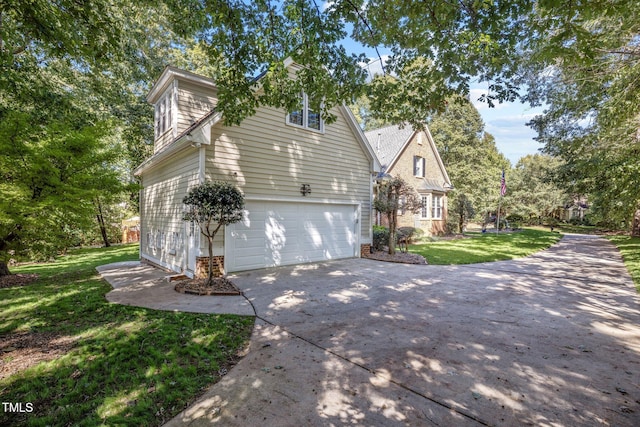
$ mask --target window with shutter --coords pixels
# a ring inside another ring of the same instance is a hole
[[[424,177],[425,175],[425,159],[419,156],[414,156],[414,176],[419,177]]]

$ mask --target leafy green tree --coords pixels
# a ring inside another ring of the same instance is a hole
[[[33,2],[13,2],[0,9],[0,262],[5,264],[10,251],[33,257],[47,257],[69,246],[80,243],[102,221],[103,230],[111,220],[104,218],[105,212],[113,210],[104,203],[122,203],[124,194],[135,192],[128,182],[129,167],[123,167],[123,147],[118,137],[122,135],[131,136],[131,124],[138,123],[128,109],[143,72],[136,74],[129,70],[140,70],[146,59],[136,56],[141,52],[136,46],[140,39],[128,40],[125,36],[133,27],[140,28],[146,24],[137,3],[124,1],[116,3],[99,0],[89,7],[78,2],[37,0]],[[146,117],[151,117],[151,109],[146,105]]]
[[[108,165],[114,154],[104,143],[105,134],[110,130],[109,125],[98,123],[88,125],[81,120],[47,121],[48,112],[44,112],[39,126],[32,126],[33,114],[12,112],[4,115],[0,128],[0,191],[0,243],[1,263],[5,263],[9,250],[22,251],[36,257],[49,257],[58,250],[74,244],[73,237],[76,231],[95,227],[95,206],[93,202],[98,194],[121,191],[123,186],[118,172]],[[55,101],[51,108],[64,108],[65,98],[54,97]]]
[[[564,17],[571,12],[572,20],[561,20],[545,9],[541,11],[538,25],[547,27],[549,36],[529,40],[526,46],[532,57],[528,67],[528,82],[531,88],[528,99],[533,102],[543,101],[548,105],[545,113],[532,121],[531,125],[538,133],[539,141],[543,143],[545,152],[564,161],[559,170],[558,177],[572,194],[589,194],[590,210],[602,225],[618,228],[628,226],[640,204],[640,166],[637,160],[640,155],[640,140],[638,136],[640,99],[637,94],[640,89],[640,51],[638,45],[640,30],[640,12],[636,2],[620,0],[612,2],[579,2],[569,5]]]
[[[447,100],[447,107],[443,112],[432,116],[428,123],[429,129],[454,187],[453,191],[448,194],[448,198],[451,202],[449,212],[449,221],[461,232],[466,222],[475,214],[483,216],[497,208],[499,195],[499,183],[502,169],[510,169],[510,162],[496,149],[494,137],[484,131],[484,123],[476,108],[467,100],[461,97],[452,97]]]
[[[415,213],[419,212],[422,207],[422,203],[418,193],[413,188],[400,178],[395,177],[383,182],[378,188],[378,192],[374,201],[374,209],[387,216],[389,227],[388,254],[395,254],[397,223],[397,213],[399,209]]]
[[[381,128],[392,124],[393,123],[376,118],[374,112],[372,111],[369,99],[366,95],[362,95],[353,103],[348,105],[364,132]]]
[[[557,172],[562,165],[562,161],[548,155],[537,154],[526,156],[520,159],[511,173],[507,203],[511,214],[520,216],[530,221],[551,217],[557,214],[569,200],[569,196],[557,181]]]
[[[637,169],[629,162],[638,152],[637,117],[640,112],[638,42],[640,11],[635,0],[586,2],[474,1],[445,2],[433,0],[410,2],[395,0],[337,0],[327,3],[322,10],[315,1],[303,0],[245,2],[240,0],[222,2],[193,0],[169,3],[176,24],[186,34],[197,35],[204,49],[217,67],[211,74],[225,89],[221,96],[220,108],[230,122],[237,123],[261,105],[292,106],[299,90],[305,89],[316,103],[323,99],[323,116],[335,105],[353,100],[365,92],[376,119],[394,123],[407,122],[419,128],[424,119],[447,108],[446,100],[453,94],[469,95],[471,82],[486,82],[488,93],[483,99],[490,104],[507,100],[522,99],[535,105],[544,102],[551,107],[544,118],[534,124],[549,154],[565,159],[567,184],[574,182],[592,189],[593,183],[607,178],[608,187],[597,204],[617,218],[629,218],[639,203],[632,190],[637,187]],[[367,85],[359,67],[364,57],[347,55],[339,44],[351,27],[352,37],[369,47],[383,47],[392,54],[384,65],[385,73],[376,77]],[[308,67],[292,82],[280,63],[288,56]],[[255,92],[246,77],[260,75],[263,92]],[[582,173],[595,165],[597,169],[583,179]],[[194,19],[177,20],[187,10]],[[617,210],[613,197],[625,206]]]
[[[221,227],[238,222],[243,219],[244,197],[238,188],[228,182],[216,181],[214,182],[206,182],[192,188],[184,198],[183,203],[190,209],[183,215],[183,220],[196,222],[202,233],[208,238],[208,276],[207,285],[211,286],[213,282],[213,243],[215,236]]]
[[[122,0],[115,2],[99,0],[89,5],[68,1],[37,0],[32,2],[11,2],[0,9],[0,174],[3,179],[0,185],[0,258],[6,261],[9,251],[37,257],[48,256],[68,246],[92,241],[98,230],[104,244],[108,246],[112,233],[110,225],[123,219],[115,216],[123,203],[136,210],[137,192],[130,171],[150,155],[153,139],[153,109],[146,103],[145,96],[151,84],[168,62],[186,66],[206,68],[196,41],[188,41],[177,36],[166,18],[169,14],[168,4]]]

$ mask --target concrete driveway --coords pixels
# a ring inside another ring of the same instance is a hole
[[[553,248],[522,260],[460,266],[412,266],[357,259],[248,272],[231,277],[255,306],[258,318],[248,355],[198,402],[166,425],[283,426],[448,426],[483,425],[588,426],[599,425],[636,426],[640,424],[640,299],[616,249],[607,240],[589,236],[567,235]]]

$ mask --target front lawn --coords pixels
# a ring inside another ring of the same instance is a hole
[[[547,248],[556,243],[562,237],[559,233],[533,229],[525,229],[516,232],[486,233],[469,233],[470,237],[461,239],[439,241],[410,246],[409,252],[419,254],[426,258],[429,264],[441,265],[466,264],[507,260],[523,257]]]
[[[60,426],[133,425],[150,426],[161,425],[189,405],[232,366],[248,343],[254,322],[254,317],[227,315],[212,315],[166,312],[107,303],[104,295],[112,288],[96,274],[95,266],[139,258],[136,244],[109,248],[76,251],[49,264],[35,264],[12,269],[12,273],[37,273],[40,279],[25,286],[0,289],[0,402],[22,403],[22,413],[10,413],[0,408],[0,425]]]
[[[625,264],[636,286],[637,291],[640,292],[640,238],[627,236],[610,236],[606,237],[617,246],[621,253]]]

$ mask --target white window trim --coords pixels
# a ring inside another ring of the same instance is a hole
[[[324,134],[324,121],[318,112],[320,121],[319,125],[319,129],[313,128],[308,126],[309,106],[309,101],[308,97],[306,93],[302,93],[302,114],[303,124],[301,125],[294,123],[290,121],[290,117],[292,112],[287,112],[286,117],[286,123],[287,125],[305,129],[313,132],[320,133]]]
[[[431,198],[432,201],[431,208],[432,213],[431,214],[432,219],[439,220],[443,219],[443,196],[441,195],[432,195]],[[436,206],[436,202],[437,200],[437,204]]]
[[[430,207],[430,196],[426,195],[422,195],[424,196],[421,196],[422,205],[420,214],[420,218],[423,219],[429,219]]]
[[[414,176],[422,178],[425,177],[426,173],[425,169],[426,167],[426,162],[424,157],[418,156],[414,156],[413,166],[414,168]]]
[[[175,93],[174,87],[173,85],[168,88],[158,100],[155,105],[154,112],[154,131],[155,139],[158,139],[170,131],[175,135],[176,123],[176,105],[174,93]],[[166,127],[160,131],[160,119],[159,121],[160,111],[164,105],[166,115],[166,111],[169,111],[169,120],[163,118],[162,122]]]

